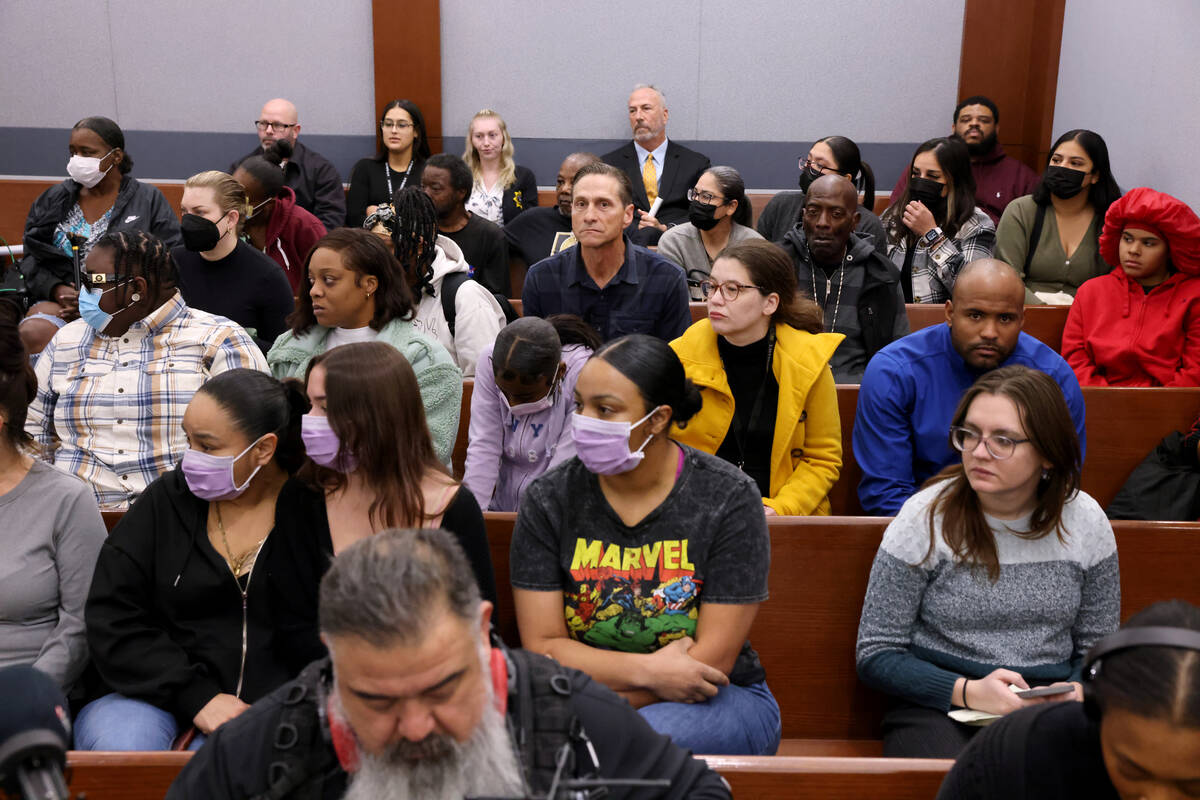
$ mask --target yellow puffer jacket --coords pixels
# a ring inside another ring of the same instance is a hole
[[[812,334],[778,323],[772,369],[779,386],[778,406],[771,453],[770,496],[763,503],[780,515],[829,515],[830,507],[827,496],[839,476],[842,460],[841,433],[835,383],[827,362],[845,336],[834,333]],[[692,325],[682,336],[671,342],[690,379],[702,390],[703,407],[683,428],[675,427],[671,435],[678,441],[714,455],[725,438],[734,417],[734,399],[718,352],[717,335],[706,318]]]

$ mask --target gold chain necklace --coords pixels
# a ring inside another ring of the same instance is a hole
[[[235,577],[239,577],[243,574],[247,561],[252,561],[257,555],[265,539],[259,541],[253,546],[239,556],[235,556],[229,544],[225,527],[224,528],[219,501],[213,505],[216,511],[217,525],[226,554],[226,560]]]

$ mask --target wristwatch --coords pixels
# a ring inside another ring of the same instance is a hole
[[[938,241],[944,235],[940,227],[935,226],[921,237],[921,241],[927,248],[932,247],[934,243]]]

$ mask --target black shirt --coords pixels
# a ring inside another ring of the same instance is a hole
[[[470,214],[467,224],[458,231],[450,232],[439,230],[440,234],[454,241],[462,251],[465,259],[472,269],[472,277],[492,292],[505,297],[510,297],[511,287],[508,268],[507,246],[504,233],[500,227],[476,214]]]
[[[532,208],[520,214],[504,226],[503,233],[508,245],[509,253],[515,258],[520,258],[527,267],[557,252],[572,233],[571,217],[560,214],[557,204],[553,206]]]
[[[293,310],[294,301],[288,277],[276,262],[243,241],[238,241],[234,250],[225,258],[215,261],[207,261],[198,253],[190,251],[181,246],[171,251],[178,268],[178,287],[185,301],[190,307],[229,318],[251,332],[264,353],[269,350],[275,340],[287,327],[285,319]]]
[[[385,159],[374,157],[361,159],[353,168],[346,197],[346,226],[355,228],[362,227],[368,206],[391,203],[395,192],[406,187],[420,187],[421,178],[424,162],[414,158],[407,173],[391,170]]]
[[[719,352],[734,399],[734,417],[725,438],[715,455],[739,467],[756,482],[763,497],[770,497],[770,477],[771,455],[778,402],[779,384],[767,364],[768,336],[746,346],[734,346],[722,336],[717,336]],[[759,413],[753,414],[757,403]]]

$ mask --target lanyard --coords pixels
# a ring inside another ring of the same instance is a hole
[[[735,412],[735,423],[734,434],[739,453],[736,465],[740,470],[744,468],[745,458],[745,440],[750,430],[754,428],[761,414],[765,389],[773,367],[773,354],[775,346],[775,329],[773,324],[768,328],[766,360],[764,375],[756,392],[750,416],[740,427],[736,426],[737,416]]]
[[[388,190],[388,203],[394,202],[394,193],[392,185],[391,172],[388,162],[384,161],[386,179]],[[405,188],[410,174],[414,159],[410,157],[410,161],[403,175],[403,179],[400,184],[399,189]]]

